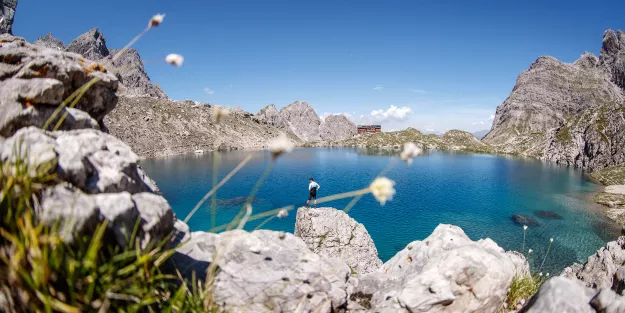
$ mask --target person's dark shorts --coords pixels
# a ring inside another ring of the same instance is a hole
[[[316,201],[317,196],[315,191],[314,193],[313,192],[309,193],[309,195],[308,200],[315,199]]]

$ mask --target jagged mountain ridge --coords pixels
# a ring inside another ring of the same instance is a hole
[[[506,153],[517,153],[533,156],[546,160],[592,170],[625,162],[625,158],[623,154],[625,122],[621,113],[625,103],[623,64],[625,52],[625,37],[622,31],[616,32],[609,30],[604,33],[600,58],[586,52],[572,64],[563,63],[552,57],[539,57],[527,70],[520,74],[510,95],[497,109],[491,130],[483,140],[487,143]]]
[[[118,94],[133,97],[138,97],[147,96],[162,99],[168,98],[164,91],[156,84],[152,83],[144,67],[139,54],[136,49],[130,49],[120,56],[120,58],[111,63],[113,57],[118,50],[107,48],[105,36],[97,28],[94,28],[79,36],[66,46],[59,40],[53,37],[51,33],[39,38],[33,43],[38,45],[79,54],[90,60],[99,62],[106,65],[106,68],[115,74],[120,82]]]
[[[255,115],[255,119],[262,123],[272,125],[292,132],[304,141],[308,142],[322,140],[340,140],[352,137],[357,134],[357,126],[343,114],[332,114],[322,119],[317,114],[313,107],[309,103],[302,101],[296,101],[278,111],[273,103],[262,109]]]

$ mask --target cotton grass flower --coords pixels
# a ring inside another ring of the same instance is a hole
[[[550,273],[546,273],[546,277],[549,277],[550,275]]]
[[[277,159],[282,154],[291,152],[293,149],[293,145],[286,135],[283,132],[281,135],[273,139],[269,144],[269,149],[271,150],[273,159]]]
[[[229,116],[230,113],[228,109],[221,107],[214,107],[213,112],[212,118],[213,122],[218,123],[220,123],[221,120]]]
[[[541,271],[539,274],[539,277],[542,277],[543,275],[543,273]]]
[[[527,230],[528,228],[527,224],[526,226],[525,224],[523,227],[524,230]]]
[[[288,211],[286,209],[282,209],[277,213],[277,217],[279,218],[283,218],[288,216]]]
[[[165,14],[156,14],[151,18],[149,22],[149,28],[159,26],[162,22],[165,16]]]
[[[554,242],[553,241],[553,238],[550,238],[550,243]]]
[[[390,201],[393,197],[396,192],[395,187],[394,189],[395,182],[385,177],[377,177],[371,184],[369,188],[372,194],[375,198],[381,205],[385,205],[386,201]]]
[[[400,155],[400,159],[404,161],[408,164],[412,164],[412,159],[422,154],[423,152],[422,148],[411,142],[408,142],[404,144],[404,148]]]
[[[530,249],[528,250],[528,254],[530,254],[534,251],[531,249]]]
[[[177,67],[181,67],[183,65],[184,61],[184,57],[178,54],[170,54],[166,56],[165,61],[169,64]]]

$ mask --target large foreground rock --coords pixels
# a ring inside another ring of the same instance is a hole
[[[545,282],[538,291],[518,313],[560,313],[564,312],[571,313],[618,313],[625,312],[625,298],[618,295],[609,289],[595,289],[589,288],[577,281],[568,279],[563,277],[553,277]]]
[[[380,268],[382,262],[379,258],[375,245],[364,226],[357,222],[344,212],[331,208],[308,208],[302,207],[298,209],[297,214],[294,234],[302,239],[312,251],[323,256],[339,258],[347,263],[353,273],[363,274],[375,271]]]
[[[577,279],[583,282],[586,286],[594,288],[611,288],[614,284],[614,276],[617,271],[625,262],[625,237],[621,236],[615,241],[609,242],[603,247],[599,249],[596,253],[590,256],[585,264],[575,264],[563,270],[561,276],[569,278]]]
[[[191,234],[191,239],[177,250],[180,254],[173,259],[177,267],[190,277],[190,271],[197,271],[197,277],[205,277],[205,272],[211,262],[218,262],[219,269],[215,278],[214,291],[215,302],[226,312],[321,312],[325,313],[341,311],[346,305],[348,297],[346,290],[346,282],[350,274],[348,265],[337,259],[330,259],[311,252],[302,240],[289,233],[262,230],[249,233],[238,229],[220,234],[197,232]]]
[[[143,171],[139,166],[137,157],[128,146],[114,137],[96,130],[82,130],[47,132],[35,127],[21,129],[13,136],[0,143],[0,162],[10,164],[22,160],[27,162],[28,174],[34,177],[38,175],[52,174],[55,178],[42,193],[37,215],[40,220],[52,226],[60,220],[60,230],[63,236],[68,242],[72,242],[76,235],[92,235],[99,223],[107,220],[113,238],[119,245],[124,246],[136,223],[139,222],[139,237],[143,246],[160,241],[172,232],[175,218],[173,211],[165,199],[159,195],[156,185]]]
[[[69,113],[68,117],[62,125],[60,129],[93,128],[98,128],[98,123],[116,106],[117,98],[115,94],[118,84],[117,78],[100,65],[85,59],[78,55],[27,43],[21,38],[4,35],[0,35],[0,112],[0,136],[8,137],[12,135],[17,129],[28,126],[42,127],[58,106],[79,88],[95,78],[99,79],[84,95],[78,102],[75,108],[81,111],[65,108],[60,114]]]
[[[376,272],[353,278],[350,283],[355,300],[362,304],[370,303],[371,312],[496,312],[502,305],[515,273],[515,265],[500,247],[490,239],[471,241],[462,230],[456,226],[440,224],[429,237],[422,241],[414,241],[388,261]]]

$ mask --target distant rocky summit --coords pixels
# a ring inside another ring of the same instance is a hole
[[[57,39],[53,37],[51,33],[37,39],[33,44],[64,51],[73,52],[81,55],[85,58],[99,63],[116,75],[120,83],[118,94],[131,97],[145,96],[162,99],[167,99],[167,96],[157,84],[153,84],[146,72],[138,52],[134,49],[130,49],[123,54],[120,58],[113,62],[111,61],[117,50],[107,48],[105,36],[96,28],[94,28],[74,39],[67,47]]]
[[[12,34],[12,26],[18,1],[16,0],[1,0],[0,3],[0,34],[6,34],[4,33]]]
[[[507,153],[518,153],[537,157],[546,160],[593,170],[625,162],[625,98],[623,82],[623,63],[625,52],[625,38],[620,30],[616,35],[612,30],[607,30],[604,35],[600,59],[587,52],[572,64],[563,63],[552,57],[539,57],[530,68],[519,76],[511,94],[497,109],[492,128],[483,141]]]
[[[253,118],[262,123],[278,127],[290,131],[300,138],[303,142],[308,142],[322,140],[340,140],[350,138],[357,134],[357,126],[343,114],[336,114],[330,115],[322,119],[317,114],[312,106],[306,102],[301,101],[297,101],[283,108],[278,112],[276,108],[273,104],[261,109]]]

